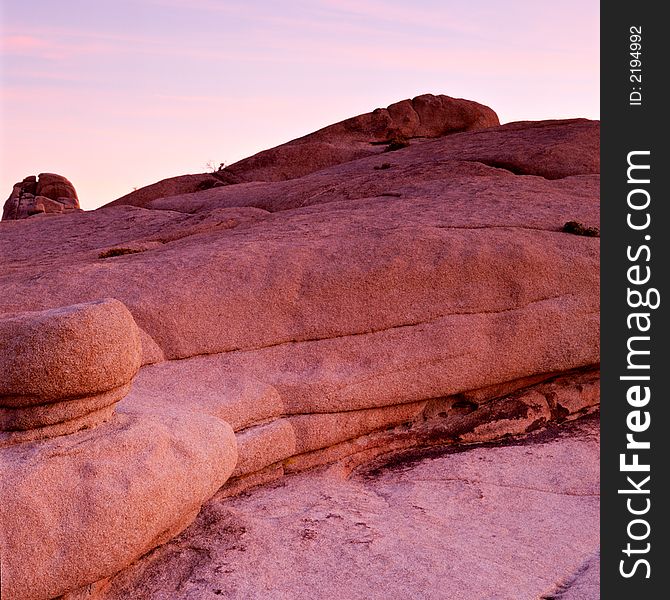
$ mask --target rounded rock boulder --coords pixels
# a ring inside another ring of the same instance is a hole
[[[111,416],[115,404],[126,395],[141,363],[141,349],[140,332],[131,314],[123,303],[113,298],[42,311],[0,316],[0,445],[60,435],[95,425]]]

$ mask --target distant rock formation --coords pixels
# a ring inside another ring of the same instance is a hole
[[[129,205],[142,206],[158,198],[197,192],[241,182],[241,179],[223,169],[212,173],[182,175],[168,178],[135,190],[112,202],[107,205]]]
[[[14,220],[26,218],[38,214],[56,214],[80,210],[77,194],[73,184],[63,176],[51,173],[42,173],[37,176],[29,176],[14,185],[12,192],[3,207],[2,220]]]
[[[385,108],[378,108],[369,113],[353,117],[329,126],[289,143],[292,144],[316,141],[323,141],[332,143],[345,142],[385,143],[399,137],[411,138],[420,137],[435,138],[454,133],[499,126],[499,120],[496,114],[491,108],[473,101],[453,98],[445,95],[424,94],[411,99],[402,100]]]
[[[228,167],[228,171],[247,181],[282,181],[304,176],[327,167],[387,151],[401,149],[409,145],[410,140],[417,138],[436,138],[451,134],[497,126],[500,122],[495,112],[488,107],[473,101],[441,95],[426,94],[392,104],[386,108],[378,108],[371,112],[347,119],[277,147],[261,152]]]
[[[201,191],[213,187],[243,182],[262,181],[282,181],[301,177],[325,168],[409,145],[409,140],[417,138],[436,138],[455,133],[494,127],[500,124],[497,115],[491,108],[470,100],[453,98],[445,95],[424,94],[411,99],[407,99],[339,122],[302,137],[256,154],[231,165],[213,174],[187,175],[170,178],[142,188],[113,201],[108,205],[133,205],[142,207],[158,198]]]

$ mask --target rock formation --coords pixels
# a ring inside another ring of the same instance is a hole
[[[401,147],[414,138],[434,138],[460,132],[482,129],[499,125],[497,114],[488,107],[469,100],[457,99],[444,95],[425,94],[345,120],[240,161],[212,174],[188,175],[170,178],[127,194],[110,204],[143,206],[158,198],[195,192],[232,183],[259,181],[278,181],[297,178],[330,166],[381,153],[390,149],[402,139]]]
[[[0,332],[3,342],[0,370],[12,375],[0,383],[0,551],[3,557],[2,600],[103,597],[112,577],[189,525],[210,497],[227,498],[249,487],[334,461],[366,462],[378,454],[426,445],[488,442],[577,418],[599,408],[599,238],[564,232],[569,221],[594,229],[599,221],[598,122],[577,120],[499,125],[492,111],[474,103],[421,97],[336,125],[268,152],[231,171],[241,181],[182,193],[178,182],[92,212],[0,223]],[[292,163],[296,146],[326,143],[344,150],[323,163]],[[411,143],[394,153],[371,143],[402,134]]]
[[[450,446],[408,451],[353,468],[346,463],[291,476],[281,485],[269,485],[233,498],[218,494],[204,507],[192,527],[107,583],[104,600],[218,598],[237,600],[280,598],[468,600],[529,599],[599,600],[598,544],[599,540],[599,469],[598,416],[500,443],[462,448],[455,453]]]
[[[204,502],[225,482],[235,466],[237,454],[233,431],[224,421],[203,417],[180,418],[178,414],[138,415],[130,411],[115,416],[116,404],[128,393],[132,379],[140,367],[142,349],[139,330],[129,311],[118,300],[103,300],[49,310],[0,316],[0,450],[1,454],[0,505],[0,550],[2,554],[2,593],[10,598],[51,598],[99,579],[102,572],[117,571],[185,528]],[[30,539],[31,532],[39,532],[39,544]]]
[[[22,181],[15,184],[9,198],[5,202],[3,210],[2,220],[12,220],[21,219],[40,214],[58,214],[80,210],[78,198],[74,187],[69,180],[62,176],[50,173],[41,173],[38,177],[32,176],[27,177]]]
[[[213,173],[185,175],[168,178],[131,192],[111,203],[114,204],[142,206],[155,199],[168,196],[190,193],[241,182],[240,178],[225,170],[221,170]]]
[[[0,385],[0,446],[61,435],[97,425],[110,417],[116,404],[128,393],[132,379],[138,371],[141,361],[141,344],[138,330],[132,316],[122,303],[115,300],[106,300],[37,312],[0,317],[0,371],[3,375]]]
[[[279,181],[303,176],[326,167],[405,146],[413,138],[434,138],[460,132],[477,130],[499,125],[498,117],[492,109],[472,101],[452,98],[444,95],[425,94],[412,99],[395,103],[384,109],[380,108],[368,113],[337,123],[273,149],[262,152],[229,166],[227,170],[246,181]]]

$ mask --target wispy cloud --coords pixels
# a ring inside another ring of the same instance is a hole
[[[115,57],[124,55],[189,58],[193,59],[219,61],[226,60],[245,61],[282,62],[282,58],[273,52],[271,30],[266,36],[264,32],[227,34],[224,40],[212,36],[189,40],[188,45],[166,33],[162,36],[154,35],[128,35],[103,32],[80,31],[64,28],[47,27],[40,28],[30,27],[34,34],[26,35],[14,31],[21,31],[21,27],[15,27],[14,30],[0,39],[0,53],[7,56],[23,56],[54,61],[65,60],[93,55],[104,55]]]
[[[192,13],[193,11],[220,13],[227,14],[231,16],[242,16],[245,18],[255,18],[264,17],[271,13],[266,6],[260,6],[256,3],[252,1],[227,0],[224,2],[216,0],[146,0],[147,3],[158,7],[177,9],[183,9]]]
[[[416,4],[408,5],[376,0],[295,0],[288,6],[282,5],[280,10],[274,10],[270,3],[257,0],[228,0],[224,2],[213,0],[146,0],[152,4],[165,8],[182,9],[191,13],[195,11],[227,14],[253,23],[257,26],[278,25],[300,29],[302,34],[331,32],[340,36],[350,34],[374,35],[382,33],[392,36],[410,36],[417,33],[406,29],[410,27],[419,27],[424,30],[422,37],[439,31],[473,35],[481,31],[474,19],[456,18],[456,12],[439,5],[431,10]],[[401,30],[388,25],[401,25]]]
[[[58,50],[58,46],[53,44],[42,38],[30,35],[6,35],[1,38],[0,45],[0,52],[5,55],[49,57],[55,55]]]
[[[73,83],[86,81],[87,79],[81,75],[65,70],[44,70],[10,67],[5,71],[4,76],[15,80],[34,81],[42,81],[65,82]]]
[[[11,34],[3,36],[0,42],[0,54],[7,56],[23,56],[46,60],[61,60],[96,53],[108,53],[114,51],[114,47],[107,43],[97,41],[93,38],[87,39],[77,39],[78,37],[54,39],[55,35],[51,36],[48,32],[43,34],[37,33],[33,35]]]
[[[423,7],[417,3],[399,3],[377,0],[317,0],[314,5],[331,13],[363,18],[367,21],[390,22],[406,27],[411,26],[417,26],[430,29],[439,28],[446,32],[454,32],[474,34],[481,34],[481,27],[478,27],[475,14],[477,9],[471,4],[468,10],[469,14],[468,18],[457,17],[458,11],[446,3],[429,8]]]
[[[41,49],[48,45],[44,40],[30,35],[11,35],[2,38],[2,49],[7,52],[13,52],[17,53],[24,52],[29,52]]]

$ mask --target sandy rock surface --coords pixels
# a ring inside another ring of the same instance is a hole
[[[2,597],[19,600],[35,600],[55,597],[117,572],[157,545],[171,538],[191,522],[204,502],[228,479],[237,461],[236,442],[231,428],[219,419],[165,412],[161,415],[123,414],[96,428],[31,444],[16,444],[1,450],[0,509],[0,551],[2,555]]]
[[[138,600],[339,598],[346,600],[362,598],[480,600],[534,600],[541,597],[590,600],[599,598],[597,557],[599,542],[599,444],[597,419],[589,418],[560,429],[536,434],[501,445],[464,448],[458,453],[448,446],[397,456],[348,472],[337,465],[318,472],[300,474],[236,498],[214,498],[205,507],[193,525],[174,540],[151,554],[110,583],[102,598],[113,600],[132,597]]]
[[[127,395],[133,378],[139,370],[142,354],[140,334],[131,314],[122,303],[114,299],[106,299],[49,310],[0,315],[0,446],[62,435],[99,424],[110,418],[116,403]]]

